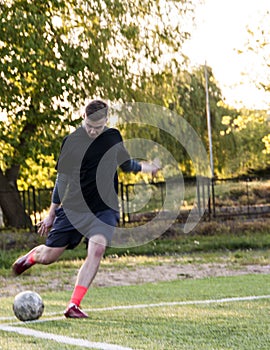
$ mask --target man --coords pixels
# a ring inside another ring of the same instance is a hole
[[[51,205],[47,217],[39,223],[39,232],[41,236],[47,235],[45,244],[37,246],[25,255],[17,259],[12,267],[14,274],[18,276],[35,264],[50,264],[56,261],[66,249],[74,249],[85,236],[88,240],[87,256],[78,273],[74,289],[70,301],[64,314],[68,318],[88,318],[87,314],[80,309],[80,305],[97,272],[106,247],[110,243],[119,218],[117,193],[118,179],[116,171],[119,165],[124,172],[148,172],[155,175],[159,169],[157,165],[145,162],[139,163],[131,158],[123,144],[121,135],[118,130],[106,127],[108,108],[107,104],[99,100],[95,100],[88,104],[86,108],[82,125],[64,139],[62,145],[56,168],[57,176],[53,192]]]

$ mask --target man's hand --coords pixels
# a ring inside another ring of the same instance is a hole
[[[61,204],[57,203],[53,203],[53,201],[50,206],[50,208],[47,217],[46,217],[36,225],[39,226],[38,232],[40,235],[41,236],[47,236],[48,232],[49,233],[51,227],[52,227],[56,214],[55,216],[55,211],[59,206]]]
[[[41,236],[47,236],[47,235],[51,228],[54,220],[54,217],[50,215],[48,215],[48,216],[38,223],[37,226],[39,226],[38,232],[40,235]]]
[[[161,163],[159,158],[155,158],[153,162],[153,164],[155,167],[154,171],[152,173],[153,176],[155,177],[158,171],[162,169]]]
[[[140,163],[142,168],[142,172],[147,173],[151,173],[153,177],[155,177],[158,171],[161,170],[161,166],[160,161],[158,158],[155,158],[153,162],[142,162]]]

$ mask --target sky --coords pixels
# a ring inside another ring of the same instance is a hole
[[[191,31],[192,37],[184,46],[184,51],[191,60],[192,65],[202,65],[206,62],[213,70],[214,75],[221,89],[226,102],[231,106],[240,107],[243,105],[248,108],[270,109],[270,97],[264,92],[257,89],[253,81],[260,79],[255,77],[261,77],[266,75],[265,68],[260,57],[249,53],[244,49],[249,37],[247,30],[247,26],[255,26],[259,24],[262,17],[267,11],[270,11],[270,0],[205,0],[205,5],[196,6],[196,27]],[[240,55],[237,52],[238,48],[245,51]]]

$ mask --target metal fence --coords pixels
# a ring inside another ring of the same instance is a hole
[[[185,179],[184,184],[184,198],[181,202],[178,219],[185,220],[190,213],[192,208],[196,207],[200,216],[205,220],[224,219],[236,218],[241,216],[246,217],[264,216],[270,214],[270,181],[267,177],[262,179],[249,177],[244,178],[224,179],[211,179],[203,177],[199,177],[191,179]],[[147,213],[150,218],[156,210],[163,210],[162,206],[166,195],[166,182],[161,183],[152,183],[151,186],[155,188],[154,195],[156,206],[153,203],[153,198],[140,212],[134,208],[130,208],[129,200],[135,187],[141,186],[146,187],[146,184],[130,184],[125,186],[122,191],[123,198],[122,203],[122,212],[127,214],[123,216],[123,222],[135,221],[139,219]],[[141,191],[145,194],[145,189]],[[158,196],[155,192],[159,192]]]
[[[179,212],[178,217],[183,218],[188,215],[192,207],[196,206],[200,216],[204,215],[209,216],[211,212],[211,181],[207,178],[199,177],[196,179],[187,179],[180,185],[178,180],[170,181],[170,184],[163,182],[138,183],[134,184],[121,184],[121,213],[122,223],[124,224],[128,222],[147,220],[152,217],[158,212],[168,210],[165,204],[165,200],[173,201],[176,203],[170,203],[169,207],[175,211]]]
[[[213,217],[230,217],[245,216],[249,217],[254,216],[262,216],[270,214],[270,178],[244,177],[241,178],[233,179],[219,179],[214,181],[212,206],[213,210]]]
[[[38,222],[42,220],[45,216],[50,205],[51,200],[52,188],[35,189],[35,187],[31,186],[26,190],[20,191],[21,200],[26,213],[31,217],[32,222],[34,226],[36,226]]]
[[[170,195],[170,191],[174,191],[173,199],[176,198],[176,210],[179,210],[178,220],[184,220],[195,206],[204,220],[212,220],[216,218],[230,218],[240,216],[261,216],[270,214],[270,179],[247,178],[227,179],[212,179],[201,177],[183,180],[183,193],[180,193],[178,186],[174,187],[174,182],[170,180],[170,186],[165,182],[137,183],[129,184],[119,183],[119,190],[120,218],[120,224],[124,225],[131,222],[144,220],[148,220],[158,212],[164,210],[164,202]],[[34,226],[45,217],[50,204],[52,188],[37,189],[29,186],[28,190],[20,192],[22,202],[26,212],[30,216]]]

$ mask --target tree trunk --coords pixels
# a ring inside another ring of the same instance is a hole
[[[0,206],[3,212],[5,225],[16,228],[32,228],[32,223],[30,217],[26,213],[23,206],[16,184],[17,177],[19,166],[13,166],[4,174],[0,169]]]

